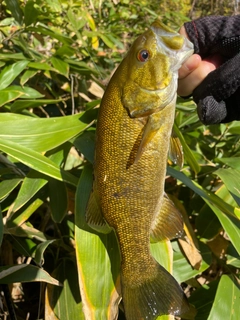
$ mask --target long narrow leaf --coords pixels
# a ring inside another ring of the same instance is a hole
[[[36,151],[46,151],[54,148],[62,144],[78,134],[88,127],[90,125],[81,121],[82,114],[78,114],[71,116],[44,119],[42,118],[35,118],[9,113],[2,113],[0,119],[0,139],[8,140],[27,147]]]
[[[0,142],[0,149],[31,168],[44,174],[61,181],[65,181],[71,184],[76,185],[77,179],[72,175],[60,170],[58,166],[48,158],[33,150],[24,146],[22,146],[14,142],[2,139]]]

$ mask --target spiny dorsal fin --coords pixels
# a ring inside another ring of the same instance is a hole
[[[170,200],[166,194],[164,194],[163,201],[161,209],[159,213],[156,217],[152,225],[151,232],[151,240],[152,242],[156,242],[168,239],[168,240],[180,237],[182,235],[183,231],[183,220],[181,214],[175,206],[173,202]]]

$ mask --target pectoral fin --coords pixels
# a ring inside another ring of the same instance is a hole
[[[173,163],[178,165],[181,169],[182,168],[184,161],[184,156],[182,146],[180,140],[177,136],[174,130],[172,131],[172,135],[170,139],[169,153],[169,157]]]
[[[159,213],[156,217],[152,225],[151,232],[151,240],[152,242],[156,242],[164,240],[168,240],[180,237],[182,235],[183,231],[183,220],[181,215],[177,208],[175,207],[173,203],[168,197],[165,193],[164,196],[163,201],[161,209]]]
[[[161,125],[160,121],[158,121],[159,115],[160,114],[154,114],[150,116],[149,115],[146,125],[145,125],[143,130],[142,139],[139,146],[134,163],[136,163],[140,158],[146,148],[146,147],[151,141],[157,132]]]
[[[93,229],[99,232],[106,233],[108,233],[112,230],[106,222],[102,214],[102,211],[97,197],[94,191],[92,191],[92,192],[89,199],[86,212],[86,220],[89,226]]]

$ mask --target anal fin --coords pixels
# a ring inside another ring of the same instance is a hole
[[[94,191],[92,191],[92,192],[89,199],[86,212],[86,220],[89,226],[93,229],[99,232],[105,233],[109,233],[112,230],[107,223],[104,218],[102,212],[101,208],[96,195]]]
[[[165,193],[162,201],[163,201],[160,211],[153,222],[151,229],[151,240],[152,242],[156,242],[164,240],[169,240],[180,237],[182,235],[183,231],[183,220],[181,214],[174,204],[168,197]]]

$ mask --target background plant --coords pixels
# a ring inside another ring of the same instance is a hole
[[[86,1],[34,0],[20,1],[6,0],[0,4],[0,164],[0,203],[1,207],[0,232],[1,253],[0,282],[5,295],[1,297],[3,303],[0,317],[23,319],[84,319],[82,304],[91,312],[91,319],[106,319],[106,314],[117,314],[117,293],[119,258],[114,235],[105,236],[93,233],[84,223],[84,210],[91,187],[95,126],[99,102],[110,75],[135,37],[139,34],[157,17],[161,17],[163,22],[176,29],[187,19],[189,13],[195,17],[209,13],[231,13],[237,10],[235,3],[211,2],[211,7],[206,7],[203,1],[150,1]],[[190,301],[199,310],[196,319],[239,319],[239,254],[240,202],[239,189],[240,158],[239,139],[240,127],[238,122],[205,127],[199,122],[193,102],[179,99],[176,112],[176,131],[184,147],[185,161],[182,171],[174,165],[169,166],[166,181],[166,190],[185,217],[185,228],[189,243],[184,240],[154,244],[151,248],[156,258],[162,253],[161,262],[169,269],[171,264],[170,253],[173,246],[173,274],[182,284]],[[82,279],[93,280],[92,285],[81,298],[77,275]],[[8,289],[12,297],[13,309],[6,300]],[[96,252],[90,261],[85,257],[92,251]],[[104,296],[100,290],[103,284],[107,289]],[[119,319],[125,319],[120,310]],[[108,298],[112,303],[104,305]]]

